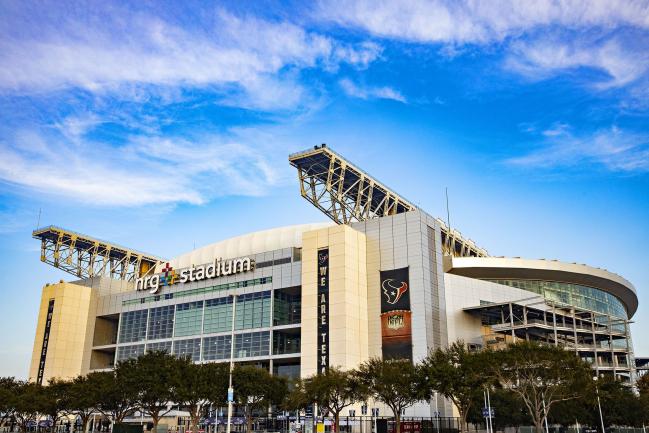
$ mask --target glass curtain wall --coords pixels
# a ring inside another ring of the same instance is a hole
[[[122,313],[118,343],[125,343],[142,341],[146,340],[148,314],[148,310],[137,310],[139,311],[134,311]]]
[[[237,330],[266,327],[270,327],[271,309],[271,294],[269,290],[263,292],[259,292],[241,295],[237,296],[237,301],[235,323],[235,329]]]
[[[220,360],[229,359],[231,350],[231,335],[222,335],[220,336],[207,337],[203,338],[203,361]]]
[[[190,357],[192,361],[196,362],[200,361],[201,351],[201,338],[196,338],[194,339],[178,340],[174,341],[173,348],[174,355],[178,357]]]
[[[137,345],[121,346],[117,348],[116,357],[116,362],[123,361],[132,358],[136,358],[144,354],[145,346],[144,344],[139,344]]]
[[[148,325],[147,339],[151,340],[168,338],[172,337],[174,320],[174,305],[159,307],[150,309]]]
[[[193,361],[229,360],[232,342],[231,335],[208,335],[219,333],[223,334],[231,332],[232,322],[232,297],[227,296],[203,301],[195,301],[122,313],[120,318],[119,345],[116,352],[117,361],[140,355],[148,351],[164,351],[180,356],[190,356]],[[267,291],[238,295],[236,309],[235,330],[244,330],[270,327],[273,303],[276,302],[275,313],[280,318],[275,321],[275,325],[300,324],[300,296],[299,287],[294,287],[277,294],[273,300],[273,292]],[[284,329],[275,331],[272,337],[269,331],[248,332],[235,335],[235,358],[270,356],[271,338],[274,344],[274,354],[300,353],[300,329]],[[125,346],[120,344],[142,342],[147,344]]]
[[[203,326],[203,333],[206,334],[224,332],[231,330],[232,314],[232,298],[228,297],[220,298],[207,300],[205,303],[204,319]]]
[[[197,301],[177,305],[176,310],[174,336],[179,337],[185,336],[200,335],[201,331],[203,315],[203,301]]]
[[[542,295],[547,299],[606,314],[625,319],[628,319],[628,315],[622,302],[613,295],[599,289],[570,283],[536,280],[525,280],[505,279],[503,280],[489,280],[496,283],[513,287],[533,292]]]

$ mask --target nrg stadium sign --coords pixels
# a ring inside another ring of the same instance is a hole
[[[146,277],[138,278],[135,285],[137,291],[149,290],[150,293],[154,294],[158,292],[161,286],[169,286],[178,283],[192,282],[232,275],[254,270],[255,262],[248,257],[243,258],[226,260],[219,258],[214,260],[214,262],[206,265],[193,266],[180,270],[175,270],[167,262],[161,273]]]

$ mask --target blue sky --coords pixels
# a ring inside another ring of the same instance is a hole
[[[649,241],[649,1],[428,1],[392,2],[323,0],[319,2],[1,2],[0,13],[0,268],[3,293],[0,309],[0,375],[27,376],[41,286],[70,276],[39,262],[39,243],[30,238],[41,210],[40,225],[55,224],[166,257],[237,234],[277,226],[324,220],[324,216],[300,197],[295,174],[287,162],[287,154],[324,142],[433,215],[445,216],[444,187],[449,187],[451,224],[494,255],[552,258],[604,267],[633,281],[641,299],[634,326],[636,355],[649,355],[649,340],[643,331],[649,324],[649,263],[645,251]]]

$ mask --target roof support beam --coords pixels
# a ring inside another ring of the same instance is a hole
[[[163,259],[127,248],[55,226],[50,226],[33,231],[33,237],[41,241],[41,261],[49,264],[82,279],[100,276],[121,280],[133,281],[147,271],[153,269],[157,263],[165,261]]]

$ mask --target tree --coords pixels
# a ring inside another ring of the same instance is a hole
[[[428,389],[429,395],[433,389],[451,400],[458,410],[460,415],[461,432],[467,432],[467,416],[474,402],[482,396],[482,392],[491,380],[488,374],[491,357],[491,352],[469,352],[462,341],[458,341],[445,348],[431,351],[423,361],[422,366]]]
[[[494,353],[495,361],[491,369],[493,374],[498,380],[502,387],[511,391],[518,395],[525,405],[532,419],[537,433],[541,433],[546,416],[557,403],[579,398],[592,383],[592,371],[589,365],[572,352],[565,350],[560,346],[540,345],[536,343],[525,341],[509,345],[506,349]]]
[[[385,360],[378,358],[372,358],[359,366],[354,374],[364,396],[371,397],[387,405],[392,411],[395,419],[396,433],[400,433],[402,411],[406,408],[425,398],[426,394],[421,371],[408,360]]]
[[[21,383],[12,377],[0,377],[0,429],[13,417],[14,411],[14,405],[15,401],[14,397]]]
[[[600,421],[595,386],[598,392],[603,410],[603,419],[606,426],[632,426],[641,427],[648,419],[647,406],[642,396],[636,395],[630,387],[611,376],[604,376],[599,378],[596,384],[584,390],[584,394],[582,398],[558,403],[548,419],[552,422],[567,426],[574,423],[577,418],[582,424],[599,425]]]
[[[636,384],[638,391],[641,395],[649,395],[649,374],[645,374],[643,375],[637,379]]]
[[[157,433],[157,427],[160,419],[172,410],[175,392],[180,380],[179,359],[162,351],[150,351],[136,359],[129,359],[120,363],[118,367],[124,375],[126,382],[137,388],[137,406],[145,413],[151,416],[153,424],[153,433]]]
[[[129,383],[128,377],[120,363],[116,369],[112,371],[100,372],[92,372],[88,374],[89,381],[96,390],[97,398],[96,405],[96,409],[111,420],[115,424],[119,424],[123,422],[124,418],[133,413],[137,408],[137,391],[138,387],[136,383]]]
[[[318,407],[325,409],[334,415],[334,423],[335,431],[339,431],[339,427],[340,413],[347,407],[353,404],[363,397],[359,387],[355,376],[349,372],[342,371],[338,368],[333,367],[328,369],[323,373],[314,375],[304,380],[303,392],[311,401],[317,403]]]
[[[181,379],[176,389],[175,398],[176,402],[190,413],[190,430],[195,433],[201,414],[205,413],[210,404],[216,399],[218,405],[225,401],[227,392],[229,375],[229,365],[224,363],[194,364],[188,357],[180,360],[179,365],[179,369]]]
[[[605,425],[611,425],[642,426],[643,420],[643,408],[641,399],[636,395],[630,387],[625,385],[611,376],[605,376],[598,379],[595,385],[598,389],[599,394],[602,406],[605,410],[604,417]],[[593,406],[593,413],[596,409],[595,404]],[[596,397],[590,400],[595,401]]]
[[[282,403],[282,408],[286,410],[292,411],[304,409],[308,407],[312,402],[311,397],[307,395],[305,387],[306,385],[304,380],[299,378],[289,385],[290,390],[286,397]]]
[[[598,426],[600,422],[598,412],[597,403],[594,399],[594,393],[588,392],[581,398],[557,402],[548,416],[548,422],[551,424],[558,424],[564,427],[569,427],[577,421],[582,425]]]
[[[70,383],[67,389],[64,403],[67,411],[76,416],[81,420],[82,431],[86,433],[92,415],[98,402],[98,398],[96,393],[97,389],[87,376],[76,376]]]
[[[237,404],[244,409],[248,433],[252,431],[252,423],[255,410],[269,407],[270,405],[282,403],[288,393],[287,382],[285,378],[270,375],[270,373],[264,369],[253,366],[241,366],[237,365],[233,372],[233,379],[234,397]]]
[[[43,405],[43,390],[41,385],[31,382],[20,382],[15,390],[15,394],[12,399],[13,414],[21,432],[26,433],[31,422],[36,422],[40,413],[42,413]]]
[[[54,431],[56,424],[63,415],[66,408],[66,401],[71,384],[70,382],[56,379],[50,379],[47,386],[42,388],[42,405],[41,410],[43,414],[49,416],[52,423],[49,431]]]
[[[503,430],[507,427],[513,427],[517,429],[522,425],[527,425],[531,420],[524,405],[517,395],[508,390],[504,390],[501,388],[495,388],[490,391],[490,399],[491,407],[495,413],[495,417],[492,418],[492,422],[495,429],[499,430]],[[482,394],[474,396],[474,401],[469,410],[467,421],[475,424],[486,422],[481,409],[484,405],[484,396]]]

